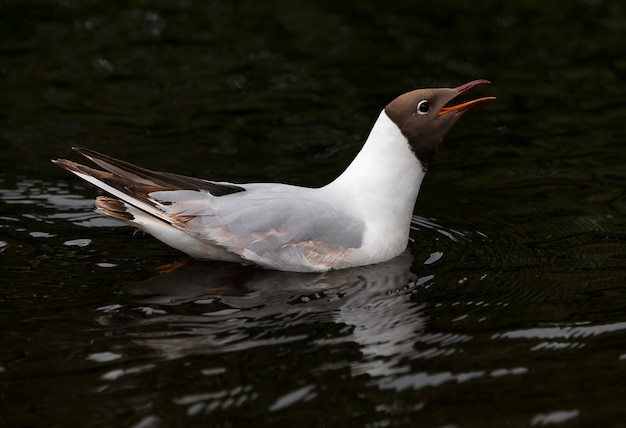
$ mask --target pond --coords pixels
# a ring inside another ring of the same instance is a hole
[[[0,3],[0,277],[0,427],[328,426],[417,427],[623,426],[626,420],[626,195],[626,6],[617,0],[554,2],[387,2],[218,2],[145,0],[125,3],[62,0],[10,1]],[[420,87],[453,87],[481,77],[492,81],[471,94],[498,98],[465,114],[448,135],[420,190],[407,252],[387,263],[319,274],[284,273],[224,263],[194,261],[154,239],[93,212],[97,190],[49,162],[53,158],[79,159],[70,147],[88,147],[151,169],[232,182],[272,181],[319,187],[335,178],[357,153],[381,109],[398,94]],[[180,262],[185,266],[168,272],[164,266]]]

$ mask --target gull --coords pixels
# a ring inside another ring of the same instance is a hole
[[[208,180],[149,170],[86,148],[73,149],[106,171],[96,169],[68,160],[56,158],[53,162],[109,194],[96,198],[96,211],[141,229],[166,244],[195,258],[254,264],[264,268],[297,272],[319,272],[385,262],[401,254],[407,248],[411,220],[418,193],[425,175],[447,132],[463,113],[472,107],[495,99],[495,97],[483,97],[451,106],[446,105],[473,87],[490,82],[481,79],[453,88],[431,88],[414,90],[403,94],[392,101],[382,110],[362,148],[346,169],[333,181],[322,187],[314,188],[278,183],[234,183]]]

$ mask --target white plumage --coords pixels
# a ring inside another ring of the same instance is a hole
[[[196,258],[242,262],[285,271],[316,272],[382,262],[401,254],[406,248],[413,208],[427,168],[444,135],[465,109],[493,98],[482,98],[452,107],[443,106],[464,91],[485,81],[475,81],[454,89],[431,89],[412,91],[397,98],[382,111],[362,149],[345,171],[331,183],[321,188],[309,188],[277,183],[259,183],[239,184],[211,181],[147,170],[88,149],[75,149],[108,172],[100,171],[66,160],[54,160],[57,164],[105,191],[113,197],[98,197],[96,204],[99,212],[122,220],[147,232],[163,242]],[[425,99],[431,107],[431,112],[423,113]]]

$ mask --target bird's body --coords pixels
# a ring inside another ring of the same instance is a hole
[[[487,81],[475,81],[455,89],[431,89],[414,91],[397,98],[382,111],[362,149],[345,171],[328,185],[318,188],[310,188],[277,183],[260,183],[238,184],[211,181],[147,170],[87,149],[75,149],[107,171],[100,171],[66,160],[55,160],[57,164],[109,193],[113,197],[98,197],[96,204],[98,211],[140,228],[170,246],[178,249],[195,258],[251,263],[267,268],[288,271],[311,272],[338,269],[387,261],[406,249],[414,205],[427,168],[445,133],[463,110],[493,98],[483,98],[449,108],[444,107],[445,103],[471,87]],[[433,105],[432,119],[436,126],[421,126],[426,113],[419,113],[418,104],[426,100]]]

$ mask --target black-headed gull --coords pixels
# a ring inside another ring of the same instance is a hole
[[[383,262],[401,254],[407,247],[412,214],[420,186],[445,134],[467,109],[496,98],[484,97],[453,106],[444,105],[475,86],[489,82],[485,80],[476,80],[455,88],[421,89],[403,94],[387,105],[380,114],[360,152],[343,173],[331,183],[317,189],[277,183],[257,183],[239,184],[219,182],[148,170],[88,149],[78,148],[74,149],[107,171],[101,171],[67,160],[60,159],[52,161],[110,194],[96,198],[97,211],[140,228],[170,246],[182,251],[195,258],[240,262],[283,271],[317,272]]]

